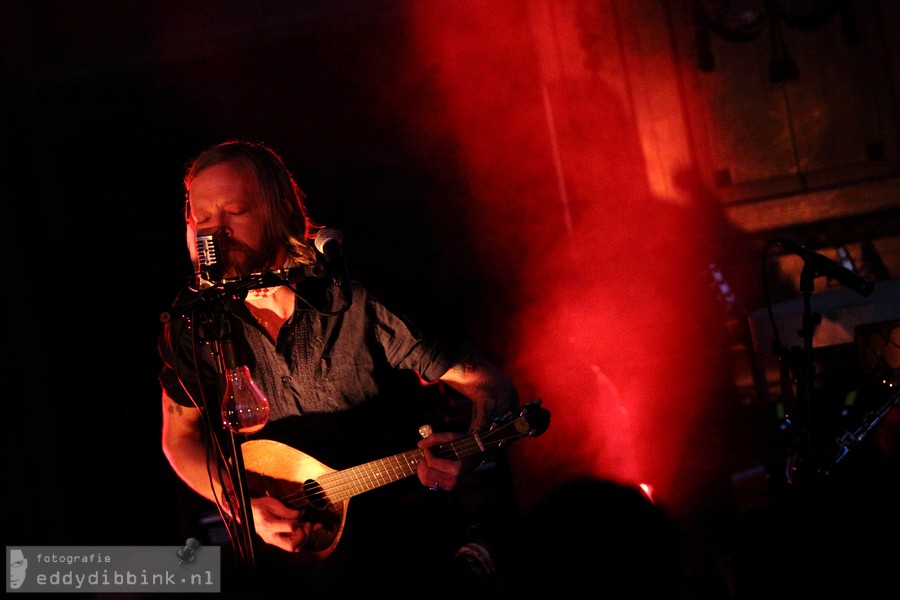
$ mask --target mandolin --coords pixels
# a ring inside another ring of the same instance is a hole
[[[332,469],[310,456],[292,447],[276,441],[259,439],[247,441],[241,445],[249,489],[254,496],[267,495],[277,498],[288,507],[302,511],[304,520],[313,523],[313,532],[300,552],[313,559],[325,559],[336,547],[343,531],[350,498],[413,475],[424,456],[423,450],[418,448],[341,470]],[[522,437],[535,437],[545,432],[549,425],[550,412],[541,406],[541,400],[537,399],[521,407],[517,415],[509,414],[494,420],[482,430],[429,448],[438,457],[459,460],[479,455],[493,449],[499,449]]]

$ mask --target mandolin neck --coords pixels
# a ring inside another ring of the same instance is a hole
[[[330,502],[335,503],[347,500],[352,497],[415,474],[419,463],[424,457],[424,451],[419,448],[321,476],[317,480]],[[432,446],[430,450],[439,457],[458,460],[475,455],[483,451],[476,434],[462,439]]]

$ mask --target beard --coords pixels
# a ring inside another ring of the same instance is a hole
[[[272,262],[272,253],[257,249],[232,238],[225,238],[223,253],[226,258],[226,277],[241,277],[269,270]]]

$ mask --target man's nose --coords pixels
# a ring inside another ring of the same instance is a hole
[[[229,216],[223,211],[213,214],[204,224],[207,228],[216,229],[227,229],[229,224]]]

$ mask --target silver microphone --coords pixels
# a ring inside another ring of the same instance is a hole
[[[222,246],[222,232],[221,228],[198,230],[195,237],[198,259],[197,284],[200,290],[225,283],[224,273],[225,269]]]

